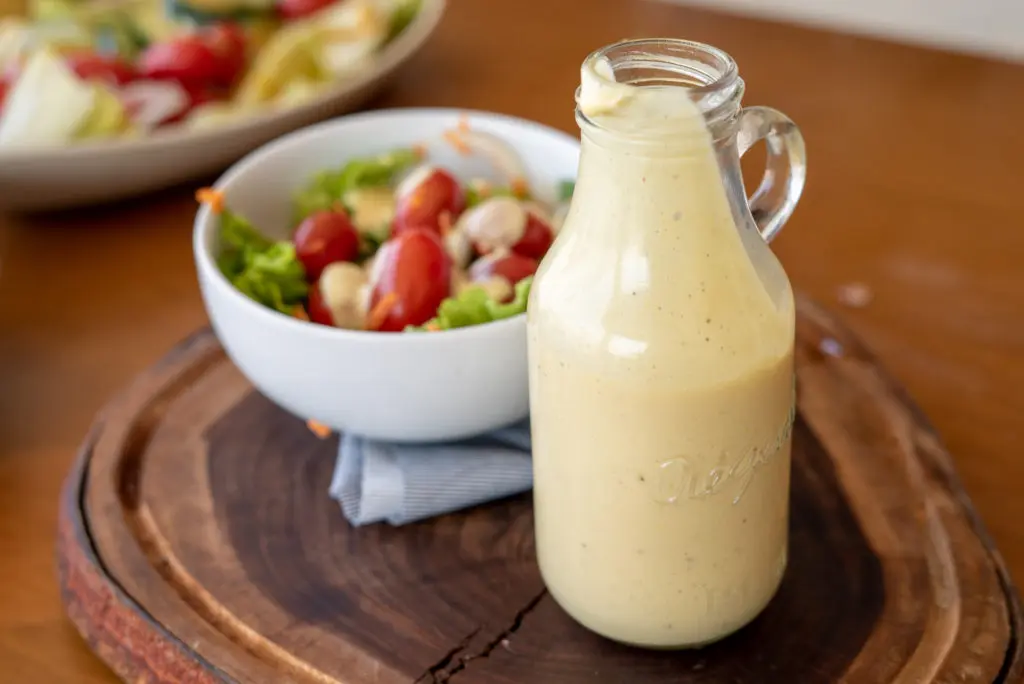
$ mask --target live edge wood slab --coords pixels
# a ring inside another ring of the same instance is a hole
[[[790,565],[779,593],[762,616],[735,636],[700,651],[669,653],[629,649],[594,636],[572,622],[546,594],[535,564],[529,498],[524,496],[398,529],[383,525],[352,530],[326,493],[338,441],[316,439],[302,423],[260,396],[228,361],[210,331],[198,333],[144,375],[101,415],[64,486],[57,556],[67,613],[92,648],[127,682],[196,683],[432,684],[437,682],[542,684],[679,682],[812,684],[818,682],[885,683],[1024,682],[1020,604],[1003,565],[958,482],[949,458],[925,420],[850,333],[812,303],[800,301],[798,331],[799,422],[795,430]]]

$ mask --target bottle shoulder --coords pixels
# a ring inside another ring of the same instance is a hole
[[[765,244],[766,254],[757,255],[756,268],[752,259],[731,269],[714,260],[702,265],[699,258],[672,270],[637,256],[614,250],[580,249],[570,243],[554,248],[535,278],[528,310],[528,326],[532,344],[541,345],[581,360],[586,359],[633,373],[673,377],[683,375],[726,376],[792,352],[795,330],[795,306],[791,286],[779,262]]]

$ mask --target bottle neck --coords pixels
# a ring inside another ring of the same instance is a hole
[[[588,116],[578,106],[577,119],[581,132],[581,141],[585,146],[601,148],[605,153],[622,155],[624,164],[635,159],[677,159],[692,156],[703,156],[723,150],[736,148],[738,106],[718,115],[712,120],[691,100],[687,89],[676,87],[638,88],[628,102],[619,103],[615,111]]]
[[[626,217],[616,227],[592,217],[608,239],[615,230],[671,230],[674,234],[698,232],[711,216],[716,227],[735,223],[745,210],[740,181],[736,195],[733,178],[740,178],[734,131],[744,85],[730,56],[710,46],[675,40],[642,40],[615,44],[591,54],[581,68],[581,85],[577,92],[577,117],[582,133],[581,160],[575,195],[583,202]],[[662,216],[667,207],[678,207]],[[699,219],[689,213],[702,213]]]
[[[679,143],[684,146],[688,141],[681,135],[694,116],[701,116],[713,140],[718,141],[733,137],[744,88],[735,61],[726,53],[711,46],[684,40],[647,39],[615,43],[587,56],[581,68],[581,84],[576,93],[576,116],[584,136],[631,139],[639,149],[646,145],[654,150]]]
[[[676,140],[661,146],[599,131],[583,131],[579,170],[573,201],[594,213],[589,220],[573,223],[587,233],[600,233],[610,240],[618,239],[624,231],[639,239],[643,234],[650,233],[643,241],[689,242],[699,231],[728,225],[733,230],[746,208],[735,143],[727,138],[715,145],[705,129],[680,131]],[[622,217],[614,222],[603,219],[611,215]]]

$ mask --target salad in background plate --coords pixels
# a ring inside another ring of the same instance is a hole
[[[168,126],[195,128],[214,126],[258,111],[294,105],[316,96],[324,87],[365,70],[379,50],[407,27],[420,9],[420,0],[167,0],[36,0],[27,19],[0,18],[0,149],[64,146],[78,141],[143,135]]]
[[[290,240],[274,241],[263,236],[251,218],[234,213],[217,190],[203,189],[196,196],[218,216],[220,249],[217,266],[238,291],[270,309],[318,324],[347,329],[393,332],[444,331],[506,318],[525,312],[532,277],[559,230],[573,190],[572,180],[561,183],[556,204],[550,207],[534,200],[515,150],[495,135],[473,130],[464,122],[443,137],[460,155],[482,157],[507,181],[498,184],[478,178],[461,179],[451,170],[432,163],[426,146],[393,150],[375,157],[349,159],[312,177],[293,199],[293,228]]]

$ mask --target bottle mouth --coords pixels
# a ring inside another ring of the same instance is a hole
[[[679,87],[687,90],[692,100],[702,112],[709,124],[731,117],[738,110],[744,87],[736,62],[729,54],[713,46],[688,40],[665,38],[649,38],[623,41],[606,46],[591,53],[584,62],[585,67],[605,60],[611,68],[615,83],[640,87]],[[581,88],[576,88],[577,118],[581,123],[597,124],[580,111],[579,102]],[[598,78],[608,79],[595,69]]]

